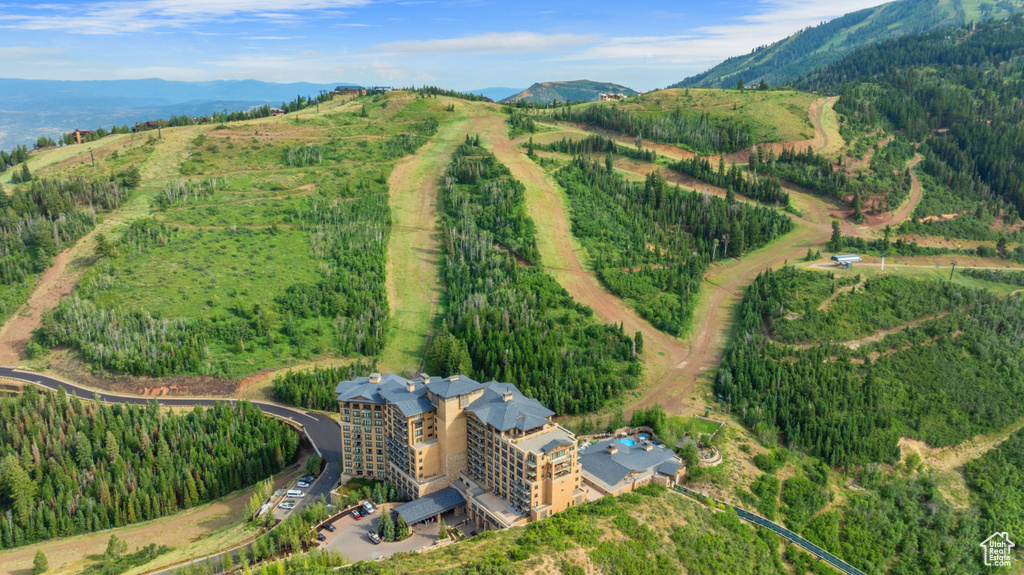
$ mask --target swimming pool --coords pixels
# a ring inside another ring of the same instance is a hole
[[[635,441],[632,439],[626,438],[622,438],[617,440],[623,444],[628,446],[632,446],[635,445]]]

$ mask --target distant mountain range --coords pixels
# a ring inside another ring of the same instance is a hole
[[[619,93],[627,95],[633,95],[637,92],[627,87],[612,83],[583,80],[561,81],[535,83],[527,89],[501,100],[512,103],[522,101],[537,104],[549,103],[555,101],[596,101],[600,93]]]
[[[839,60],[856,49],[870,43],[904,35],[935,30],[953,26],[1005,17],[1024,8],[1024,0],[901,0],[851,13],[820,25],[808,28],[770,45],[761,47],[746,55],[731,58],[703,73],[686,79],[668,87],[734,87],[741,78],[748,84],[763,79],[773,85],[790,82],[822,66]]]
[[[484,88],[485,89],[468,90],[467,93],[479,95],[489,98],[496,102],[522,91],[523,90],[520,88],[494,87]]]
[[[34,143],[39,136],[57,137],[62,133],[77,129],[92,129],[158,119],[168,119],[170,115],[200,115],[226,110],[242,110],[265,104],[278,105],[299,96],[315,95],[321,90],[330,90],[350,83],[313,84],[309,83],[280,84],[250,80],[232,81],[180,82],[155,79],[95,81],[67,81],[0,79],[0,149],[9,149],[16,145]]]

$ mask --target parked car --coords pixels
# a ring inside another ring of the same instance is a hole
[[[352,511],[352,515],[355,520],[361,520],[362,516],[362,515],[358,509]]]
[[[362,507],[363,514],[368,516],[374,512],[374,507],[372,503],[368,500],[363,502]]]
[[[381,542],[381,538],[379,536],[375,531],[371,529],[369,532],[368,536],[371,542],[375,544],[379,544]]]
[[[297,489],[292,489],[287,491],[286,495],[289,497],[301,498],[304,497],[304,493],[301,490]]]
[[[285,504],[294,505],[298,502],[297,501],[292,499],[293,500],[287,500],[283,502]]]
[[[296,486],[299,488],[307,488],[311,485],[307,482],[303,481],[299,481]]]
[[[296,506],[292,503],[293,504],[286,503],[282,503],[279,507],[280,509],[287,510],[293,509]]]
[[[325,527],[327,531],[331,532],[335,532],[336,531],[336,527],[332,524],[327,524]]]
[[[326,538],[324,534],[322,533],[318,533],[317,535],[317,539],[320,541],[325,541]]]

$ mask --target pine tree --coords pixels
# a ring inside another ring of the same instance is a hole
[[[395,525],[395,540],[400,541],[405,539],[409,537],[410,535],[409,529],[403,517],[400,514]]]
[[[48,570],[48,560],[41,550],[38,550],[34,556],[32,572],[33,575],[40,575],[44,573]]]
[[[385,541],[395,541],[395,527],[390,511],[385,511],[381,516],[379,523],[379,536]]]
[[[838,252],[843,249],[843,241],[840,224],[837,220],[832,220],[832,232],[831,237],[827,244],[828,250],[834,253]]]
[[[447,527],[444,518],[441,518],[439,522],[439,527],[438,540],[443,540],[448,538],[447,533]]]

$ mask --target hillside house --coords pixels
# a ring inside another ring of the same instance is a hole
[[[355,96],[357,97],[365,95],[366,91],[362,88],[343,88],[343,89],[331,91],[329,95],[336,96]]]
[[[95,136],[96,132],[88,130],[81,130],[77,129],[73,132],[76,143],[80,144],[91,139],[91,136]]]
[[[627,97],[625,94],[617,93],[599,93],[599,101],[616,101],[625,99]]]

